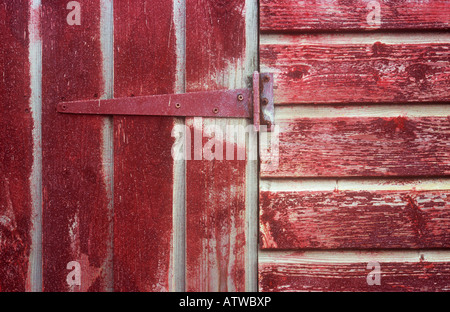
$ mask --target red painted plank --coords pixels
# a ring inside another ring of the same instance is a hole
[[[301,249],[305,248],[324,249],[342,248],[346,249],[353,248],[365,249],[374,248],[450,248],[450,242],[450,193],[446,191],[335,191],[309,192],[305,191],[291,192],[277,192],[261,191],[260,196],[260,236],[261,248],[276,249]]]
[[[446,0],[412,1],[399,1],[383,0],[377,1],[363,0],[327,1],[307,0],[303,1],[293,0],[261,0],[261,16],[260,29],[265,32],[272,31],[324,31],[363,30],[383,29],[392,30],[450,29],[450,1]]]
[[[443,44],[433,43],[415,44],[411,43],[405,44],[400,43],[388,44],[375,40],[370,43],[352,43],[352,35],[346,39],[342,37],[340,42],[332,41],[325,35],[314,37],[304,37],[300,36],[291,38],[290,44],[263,44],[260,49],[261,65],[274,71],[276,87],[274,91],[276,104],[303,103],[351,103],[370,102],[381,103],[430,102],[434,101],[443,102],[448,102],[450,98],[450,78],[449,67],[450,51],[448,43]]]
[[[280,126],[279,147],[279,164],[273,171],[265,170],[262,166],[261,177],[307,177],[322,176],[326,177],[373,176],[433,176],[446,175],[450,173],[450,119],[446,117],[419,117],[409,118],[400,116],[395,118],[378,118],[372,117],[350,118],[305,118],[278,120],[277,124]]]
[[[114,117],[114,160],[115,166],[114,175],[114,277],[115,291],[169,291],[170,263],[172,248],[173,161],[170,150],[175,140],[170,136],[175,120],[169,117]],[[114,48],[115,52],[114,91],[116,98],[157,94],[174,93],[175,72],[176,64],[174,29],[172,22],[172,1],[140,0],[138,1],[114,1]]]
[[[186,172],[186,291],[245,291],[245,246],[246,242],[245,229],[245,175],[246,161],[240,160],[187,160]],[[238,84],[242,83],[236,77],[242,69],[242,65],[245,55],[245,1],[237,0],[225,1],[187,0],[186,7],[186,86],[188,92],[221,89],[228,89],[233,80]],[[189,118],[186,123],[191,127],[193,136],[194,131],[201,135],[207,125],[216,124],[222,126],[226,124],[226,120],[222,122],[205,119],[197,125]],[[209,139],[204,137],[201,141],[204,145]],[[234,146],[235,150],[242,147]]]
[[[108,198],[102,168],[102,132],[103,118],[88,116],[70,116],[57,113],[56,108],[59,101],[68,100],[94,99],[102,95],[102,63],[100,45],[100,5],[98,1],[83,1],[81,7],[81,25],[69,26],[66,19],[71,10],[66,9],[67,1],[42,0],[42,39],[43,43],[42,76],[42,95],[43,107],[42,126],[43,148],[43,281],[44,291],[100,291],[105,289],[107,284],[106,275],[107,246],[109,238]],[[66,278],[69,272],[66,265],[72,261],[78,261],[81,266],[81,286],[69,287]]]
[[[355,291],[368,292],[372,291],[385,292],[415,292],[422,291],[426,292],[445,291],[450,291],[450,263],[446,261],[430,262],[426,260],[406,261],[402,259],[394,262],[388,259],[378,262],[380,271],[379,285],[371,285],[367,282],[369,274],[373,274],[377,267],[371,265],[370,253],[364,263],[359,259],[353,261],[348,259],[344,261],[334,261],[334,256],[324,252],[321,257],[304,257],[302,253],[293,253],[283,257],[279,256],[275,261],[261,261],[259,267],[259,283],[260,291]],[[368,280],[373,280],[374,276],[370,276]]]
[[[0,7],[0,65],[0,127],[0,292],[18,291],[22,292],[28,289],[27,280],[30,274],[28,270],[31,242],[31,211],[30,176],[33,160],[33,147],[32,134],[33,122],[30,110],[30,66],[28,58],[29,40],[28,26],[29,18],[29,1],[17,0],[0,0]]]

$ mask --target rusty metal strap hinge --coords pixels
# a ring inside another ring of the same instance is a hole
[[[273,80],[273,75],[255,72],[253,76],[253,89],[240,89],[196,92],[180,94],[169,94],[108,99],[62,102],[58,104],[57,111],[61,113],[76,114],[111,115],[134,115],[157,116],[202,117],[241,118],[253,118],[253,123],[257,132],[261,125],[267,126],[267,131],[271,131],[271,127],[274,123]]]

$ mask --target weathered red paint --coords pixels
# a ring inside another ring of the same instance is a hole
[[[246,242],[245,229],[245,173],[246,163],[242,160],[189,160],[186,167],[186,291],[245,291],[245,247]],[[245,46],[245,28],[244,1],[221,1],[187,0],[186,5],[186,82],[187,92],[228,88],[228,78],[233,79],[233,73],[239,70],[244,56]],[[186,122],[192,126],[192,118]],[[203,146],[208,140],[203,138]],[[199,133],[203,129],[195,128]]]
[[[332,261],[310,261],[302,258],[302,253],[293,253],[288,257],[295,261],[285,261],[278,263],[260,263],[259,270],[259,282],[260,291],[348,291],[402,292],[411,291],[416,292],[420,291],[424,292],[449,291],[450,266],[449,262],[428,262],[424,261],[408,262],[391,262],[387,261],[379,262],[381,269],[381,285],[369,285],[366,278],[373,270],[367,268],[368,262],[333,263]]]
[[[274,93],[276,104],[347,103],[392,103],[421,102],[448,102],[450,97],[449,85],[450,75],[448,70],[450,54],[448,44],[431,43],[427,44],[385,44],[377,41],[372,44],[356,44],[351,42],[351,36],[347,39],[343,38],[341,43],[328,42],[326,35],[314,35],[306,38],[311,38],[311,43],[305,42],[290,44],[262,44],[260,50],[261,64],[275,70],[275,82]]]
[[[374,1],[362,0],[326,1],[308,0],[299,2],[298,0],[261,0],[260,12],[261,16],[260,29],[265,32],[320,31],[371,30],[375,29],[396,30],[450,29],[450,1],[435,0],[414,2],[410,1]],[[375,10],[371,2],[377,2],[380,6],[379,23],[374,23],[372,17],[368,15]]]
[[[0,77],[0,136],[0,292],[21,291],[27,290],[28,267],[31,243],[31,210],[30,177],[33,160],[33,148],[32,133],[33,123],[30,110],[30,67],[28,58],[29,38],[28,28],[29,18],[29,10],[28,1],[18,0],[1,0],[0,5]]]
[[[450,235],[448,231],[450,224],[450,193],[445,191],[369,191],[309,192],[305,191],[293,192],[272,192],[262,191],[260,195],[260,236],[261,248],[274,249],[337,249],[358,249],[425,248],[450,248]]]
[[[174,142],[171,133],[175,119],[167,117],[128,116],[130,117],[114,117],[114,238],[114,281],[115,291],[169,291],[170,260],[172,245],[173,160],[171,154],[171,148]],[[141,0],[137,1],[114,1],[114,48],[115,52],[114,89],[115,97],[126,97],[174,93],[175,73],[176,64],[174,28],[172,22],[172,2],[163,0]]]
[[[66,18],[70,11],[66,9],[67,1],[42,0],[42,39],[43,43],[42,76],[42,90],[43,190],[43,283],[44,291],[70,291],[66,278],[68,273],[67,264],[72,261],[79,261],[82,266],[82,287],[75,286],[74,290],[87,291],[100,291],[106,289],[107,281],[105,275],[106,271],[107,247],[110,237],[108,231],[109,226],[108,201],[102,170],[102,158],[101,151],[103,118],[95,116],[70,116],[57,113],[56,108],[59,101],[66,100],[94,99],[102,93],[102,60],[100,48],[100,5],[98,1],[83,1],[81,26],[68,26]]]
[[[305,177],[324,176],[328,177],[373,176],[431,176],[446,175],[450,173],[450,158],[448,144],[450,125],[450,119],[446,117],[407,117],[389,118],[363,117],[359,118],[303,118],[277,121],[281,129],[279,140],[280,151],[279,166],[275,171],[262,171],[261,175],[265,177]]]

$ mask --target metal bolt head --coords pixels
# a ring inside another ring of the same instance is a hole
[[[269,100],[267,98],[263,98],[262,100],[262,104],[264,105],[268,105],[269,104]]]
[[[175,107],[178,109],[182,106],[181,105],[180,103],[176,103]]]
[[[213,111],[213,113],[217,114],[219,111],[219,109],[218,108],[214,108]]]
[[[241,94],[239,94],[237,98],[239,101],[243,101],[244,100],[244,96]]]
[[[263,82],[267,82],[266,83],[270,81],[270,77],[268,76],[264,76],[263,81]]]

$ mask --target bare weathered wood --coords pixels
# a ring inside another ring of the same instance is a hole
[[[393,42],[386,43],[384,38],[371,37],[362,42],[358,42],[351,36],[337,38],[333,41],[325,35],[290,37],[286,43],[282,41],[262,44],[260,50],[261,63],[264,70],[275,73],[275,104],[348,103],[378,103],[433,102],[448,102],[450,98],[449,83],[450,79],[449,68],[450,51],[448,43],[401,43],[399,38],[397,43]]]
[[[29,265],[32,236],[32,204],[30,179],[33,162],[33,122],[30,104],[30,65],[28,57],[29,53],[29,33],[28,29],[30,12],[29,2],[20,0],[1,0],[0,5],[0,77],[0,140],[0,292],[23,291],[31,289],[27,283],[30,277]]]
[[[279,165],[270,171],[262,169],[261,176],[266,177],[312,177],[316,176],[331,177],[370,176],[433,176],[446,175],[450,173],[450,119],[446,117],[417,117],[409,118],[400,116],[385,118],[380,117],[342,118],[294,118],[275,121],[280,126],[279,147]]]
[[[114,117],[114,214],[114,291],[168,291],[171,281],[171,267],[173,224],[172,208],[173,200],[173,161],[171,150],[174,140],[170,134],[175,123],[174,118],[162,117],[130,116],[128,117]],[[145,95],[174,93],[176,72],[176,55],[175,36],[172,17],[173,11],[173,1],[140,0],[132,2],[114,1],[114,46],[115,50],[114,97],[129,97]]]
[[[339,248],[343,249],[394,248],[450,248],[450,234],[448,230],[450,226],[450,193],[446,191],[384,191],[380,190],[364,191],[336,191],[295,191],[281,192],[261,191],[260,196],[260,236],[261,248],[276,249],[332,249]]]
[[[446,0],[412,1],[400,1],[382,0],[378,1],[364,0],[348,0],[342,1],[328,0],[324,1],[308,0],[303,1],[293,0],[261,0],[261,31],[267,32],[274,31],[333,31],[382,29],[391,30],[399,30],[446,29],[450,28],[450,2]]]
[[[450,291],[450,267],[448,251],[415,253],[404,251],[402,252],[365,252],[351,253],[347,252],[295,253],[274,253],[261,255],[259,267],[260,284],[260,291],[384,291],[389,292],[422,291],[426,292],[441,291]],[[375,278],[373,274],[380,272],[379,285],[373,283]]]
[[[110,186],[106,185],[103,168],[103,132],[104,118],[88,116],[69,116],[56,113],[56,106],[62,100],[98,99],[103,94],[102,75],[102,56],[100,40],[100,3],[96,1],[83,1],[81,14],[81,25],[68,25],[67,17],[71,10],[67,8],[67,1],[54,1],[42,0],[42,40],[43,44],[42,73],[42,81],[43,181],[43,283],[44,291],[104,291],[107,287],[108,245],[111,239],[109,228],[110,216],[108,190]],[[81,285],[71,286],[67,283],[67,276],[71,270],[67,268],[68,262],[77,261],[81,266]]]

